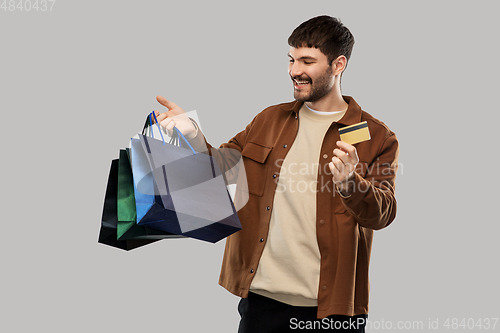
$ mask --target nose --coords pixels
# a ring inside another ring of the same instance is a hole
[[[295,77],[299,76],[303,74],[303,70],[301,65],[296,61],[289,63],[289,74],[291,77]]]

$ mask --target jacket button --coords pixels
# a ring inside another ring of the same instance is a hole
[[[270,209],[269,205],[268,207],[267,205],[266,210],[269,211]]]
[[[275,179],[277,177],[276,174],[273,174],[272,178]]]
[[[323,154],[323,158],[326,159],[328,158],[328,154]]]
[[[254,273],[254,270],[252,269],[250,269],[250,273]],[[325,286],[325,288],[326,288],[326,287]]]
[[[326,287],[328,286],[324,285],[320,288],[324,291],[328,288]]]
[[[264,238],[262,238],[261,237],[260,242],[264,242]]]
[[[320,220],[319,223],[323,225],[325,224],[325,221],[324,220]]]
[[[285,144],[284,143],[283,148],[287,148],[287,144]]]

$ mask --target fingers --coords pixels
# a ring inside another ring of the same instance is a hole
[[[163,120],[162,121],[158,120],[160,124],[167,132],[169,136],[172,136],[174,127],[176,126],[176,122],[172,119],[174,118],[167,118]]]
[[[170,121],[168,125],[165,128],[167,131],[170,137],[171,136],[173,135],[174,126],[175,128],[176,124],[174,120]]]
[[[159,111],[155,110],[156,119],[157,119],[160,124],[164,119],[166,119],[168,117],[167,112],[160,113]]]
[[[337,148],[333,150],[334,158],[336,157],[336,158],[340,159],[343,164],[348,164],[352,162],[351,159],[352,161],[351,155],[350,155],[346,152],[340,149]]]
[[[162,105],[166,107],[170,110],[176,107],[177,106],[176,104],[172,102],[167,100],[167,99],[162,96],[158,95],[156,98],[158,102]]]
[[[351,167],[344,164],[342,162],[339,158],[336,157],[335,156],[329,164],[329,167],[332,174],[332,177],[333,183],[337,185],[342,184],[348,181],[352,178],[354,174],[354,170],[351,170]]]
[[[330,169],[333,175],[336,176],[342,173],[343,173],[346,168],[346,166],[338,157],[334,156],[332,159],[333,160],[329,163]]]
[[[329,164],[329,167],[332,174],[332,179],[334,184],[340,184],[348,180],[351,174],[352,173],[348,173],[346,169],[344,164],[337,158],[335,156]]]
[[[156,118],[160,124],[163,120],[164,120],[170,117],[176,117],[171,114],[170,113],[169,115],[170,111],[168,111],[161,113],[159,111],[155,110]]]
[[[333,149],[333,155],[332,160],[329,164],[330,169],[332,173],[333,179],[335,183],[339,183],[344,182],[348,179],[352,177],[357,164],[359,163],[359,159],[357,155],[357,151],[355,147],[345,142],[339,141],[336,143],[339,148]]]
[[[357,165],[359,161],[359,157],[358,157],[356,148],[354,146],[342,141],[337,141],[337,146],[340,148],[336,148],[333,152],[334,155],[341,159],[343,163],[347,165],[348,164]]]
[[[356,155],[356,148],[352,145],[342,141],[337,141],[336,143],[339,148],[345,152],[351,155]]]
[[[330,170],[332,174],[333,179],[335,179],[338,174],[338,171],[335,166],[333,162],[330,162],[329,165]]]

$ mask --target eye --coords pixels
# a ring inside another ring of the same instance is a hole
[[[309,65],[313,64],[315,62],[304,61],[304,64]]]

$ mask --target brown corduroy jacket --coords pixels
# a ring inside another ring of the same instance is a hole
[[[317,213],[317,239],[321,255],[320,278],[318,289],[318,319],[334,314],[353,316],[368,313],[369,289],[368,271],[374,230],[383,229],[394,220],[396,213],[396,201],[394,193],[399,148],[396,136],[386,125],[361,109],[351,96],[343,96],[349,107],[343,118],[330,126],[323,140],[320,155],[316,197]],[[257,115],[250,124],[227,143],[222,144],[220,148],[231,148],[242,153],[248,185],[249,198],[247,203],[238,213],[243,229],[227,238],[219,283],[231,293],[244,298],[248,296],[249,288],[258,266],[269,231],[269,224],[281,163],[292,145],[298,130],[298,113],[302,103],[290,102],[269,107]],[[355,191],[349,198],[342,198],[335,190],[328,164],[331,160],[336,141],[340,140],[339,128],[363,121],[368,121],[371,140],[355,144],[360,161],[357,167],[354,179]],[[211,149],[221,169],[228,169],[236,162],[219,150]]]

